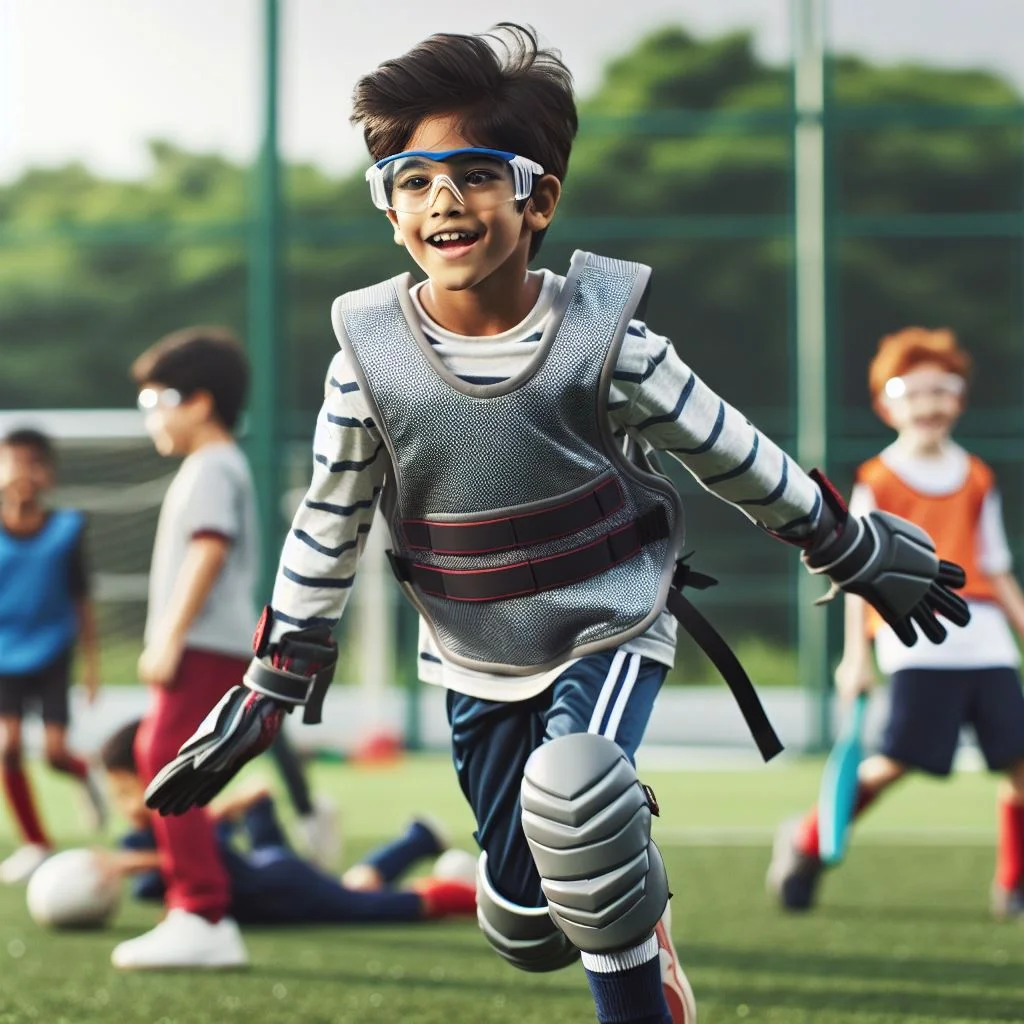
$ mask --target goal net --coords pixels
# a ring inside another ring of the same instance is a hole
[[[102,641],[103,675],[106,682],[131,682],[137,680],[135,666],[141,647],[146,604],[149,563],[160,503],[178,465],[158,456],[145,432],[142,415],[133,410],[26,410],[0,413],[0,436],[24,426],[40,430],[51,438],[57,450],[57,485],[50,502],[55,506],[80,508],[87,516],[87,549]]]

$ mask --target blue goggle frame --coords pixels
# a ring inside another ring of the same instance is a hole
[[[365,173],[365,179],[369,183],[372,201],[377,208],[383,210],[392,209],[387,193],[385,168],[394,162],[407,157],[421,157],[442,164],[453,157],[465,155],[485,156],[501,160],[511,166],[515,191],[514,200],[521,201],[530,198],[536,178],[545,174],[543,167],[534,161],[511,152],[479,147],[464,147],[446,151],[409,150],[385,158],[372,165]]]

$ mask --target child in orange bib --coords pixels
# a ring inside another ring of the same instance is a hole
[[[971,606],[972,620],[965,628],[952,627],[941,648],[922,637],[914,647],[905,647],[870,607],[854,595],[845,597],[845,651],[836,672],[837,689],[845,701],[875,686],[871,641],[879,668],[890,678],[891,708],[880,751],[860,764],[857,813],[912,769],[943,777],[951,771],[962,725],[971,725],[989,768],[1007,775],[1000,798],[997,868],[992,890],[992,911],[998,917],[1024,917],[1024,700],[1019,673],[1020,657],[1010,626],[1024,638],[1024,597],[1011,571],[1011,559],[1003,528],[1000,498],[992,469],[950,439],[962,409],[972,361],[950,331],[910,328],[882,339],[868,375],[874,410],[898,435],[895,442],[858,468],[849,509],[859,515],[878,508],[910,520],[933,536],[939,556],[964,566],[967,582],[961,593]],[[803,910],[812,906],[823,865],[819,858],[817,812],[811,812],[802,821],[783,824],[777,837],[768,883],[786,909]]]

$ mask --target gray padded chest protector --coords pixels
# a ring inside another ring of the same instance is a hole
[[[488,601],[461,601],[429,593],[409,582],[401,584],[447,658],[468,668],[521,676],[557,666],[566,659],[620,644],[648,629],[663,609],[683,535],[682,503],[668,479],[630,464],[613,438],[607,415],[608,390],[623,337],[646,292],[651,271],[646,267],[577,251],[534,359],[524,371],[499,385],[467,384],[448,371],[421,332],[407,274],[337,299],[332,312],[335,329],[375,415],[392,461],[382,500],[395,555],[444,570],[499,568],[541,558],[588,544],[642,516],[663,509],[669,535],[646,544],[634,556],[597,575],[537,593]],[[408,548],[402,529],[403,519],[447,523],[483,522],[514,513],[557,507],[611,478],[619,481],[624,499],[620,508],[602,521],[564,538],[488,554],[463,555]]]

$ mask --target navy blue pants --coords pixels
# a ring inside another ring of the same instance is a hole
[[[345,888],[337,878],[323,872],[297,855],[290,847],[277,819],[272,800],[266,799],[254,804],[244,815],[243,827],[248,836],[250,851],[242,854],[231,845],[235,827],[225,824],[218,825],[218,839],[224,864],[230,883],[229,914],[243,924],[280,925],[408,922],[422,918],[422,902],[418,893],[388,889],[372,892],[355,891]],[[159,872],[148,872],[136,878],[133,893],[139,899],[163,899],[163,883]],[[134,849],[153,848],[146,843],[152,838],[135,832],[121,844]],[[415,843],[410,841],[406,868],[418,859],[419,852]]]
[[[447,696],[448,719],[451,726],[453,758],[460,785],[474,813],[477,824],[476,841],[487,854],[490,880],[501,896],[522,907],[537,907],[545,905],[539,878],[521,825],[520,790],[525,764],[534,750],[550,739],[578,732],[595,732],[614,740],[633,762],[668,667],[636,654],[613,650],[584,657],[564,671],[548,689],[533,698],[515,702],[493,702],[450,691]]]
[[[937,776],[950,774],[962,726],[971,725],[990,771],[1002,771],[1024,758],[1024,695],[1019,674],[1011,667],[971,669],[908,669],[895,672],[890,681],[890,714],[881,745],[881,753],[900,763]]]

